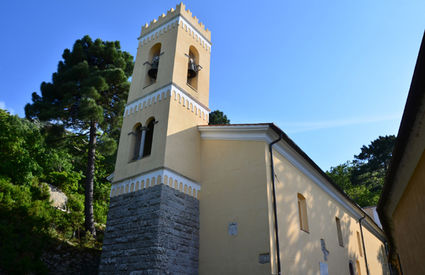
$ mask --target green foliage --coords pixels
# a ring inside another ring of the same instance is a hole
[[[42,253],[49,244],[49,240],[56,238],[85,247],[94,247],[99,248],[99,244],[94,238],[84,237],[84,191],[82,187],[84,163],[87,161],[83,149],[87,141],[84,137],[78,137],[73,133],[64,133],[70,137],[53,142],[58,137],[50,133],[51,125],[43,125],[13,116],[0,108],[0,270],[9,274],[47,273],[47,271],[40,259]],[[109,193],[110,183],[105,179],[113,170],[113,155],[104,156],[99,153],[96,158],[97,166],[94,188],[95,221],[99,223],[105,223],[109,200]],[[68,196],[67,211],[63,211],[53,208],[50,203],[47,183],[59,188]]]
[[[41,273],[46,273],[47,271],[40,259],[41,254],[46,245],[48,238],[48,232],[54,210],[50,205],[48,198],[48,194],[43,186],[35,183],[18,186],[13,184],[6,178],[0,177],[0,265],[3,270],[11,274],[26,274],[30,272]]]
[[[76,156],[80,170],[85,172],[85,189],[90,191],[85,193],[85,221],[86,228],[94,237],[96,234],[93,217],[93,195],[91,191],[96,183],[96,151],[99,150],[104,156],[113,156],[116,151],[119,132],[122,120],[122,116],[130,85],[129,79],[133,69],[133,57],[125,51],[121,51],[119,42],[104,41],[100,39],[92,40],[89,36],[85,36],[74,43],[72,50],[65,49],[57,70],[52,77],[52,82],[40,84],[41,96],[36,93],[31,94],[33,103],[25,105],[25,111],[27,118],[40,120],[52,126],[47,130],[55,136],[48,141],[66,138],[72,138],[73,148],[79,151],[80,156]],[[70,181],[76,180],[78,174],[61,173],[53,176],[62,180],[67,187]],[[82,163],[81,152],[88,157]],[[104,221],[103,212],[98,218]],[[85,164],[85,168],[80,166]],[[67,134],[66,130],[70,130]]]
[[[33,102],[25,107],[26,116],[34,121],[20,118],[0,109],[0,271],[12,274],[47,273],[47,271],[39,258],[52,237],[85,247],[100,247],[99,242],[94,236],[85,232],[84,227],[85,194],[84,182],[90,175],[94,190],[91,199],[95,210],[94,221],[105,224],[108,207],[110,184],[106,178],[113,172],[115,156],[125,102],[130,84],[128,80],[133,70],[133,57],[120,49],[119,42],[106,42],[99,39],[93,41],[87,36],[77,40],[71,50],[66,49],[63,54],[63,61],[59,62],[58,71],[52,75],[52,83],[41,83],[41,95],[32,93]],[[68,196],[66,212],[51,207],[47,183],[56,186]],[[95,162],[96,169],[83,176],[90,162]],[[93,154],[91,159],[87,157],[90,150]],[[99,224],[98,228],[102,230],[103,226]]]
[[[34,124],[25,120],[21,120],[19,117],[10,115],[5,111],[0,108],[0,175],[10,178],[15,183],[21,184],[32,180],[33,176],[41,174],[42,169],[36,160],[41,158],[43,149],[42,145],[40,142],[41,136],[38,127]]]
[[[111,133],[119,128],[122,119],[122,115],[130,84],[128,80],[133,70],[133,57],[125,51],[121,51],[119,42],[102,41],[101,39],[92,40],[89,36],[84,36],[81,40],[77,40],[71,50],[66,49],[62,56],[64,60],[59,62],[57,73],[52,74],[52,82],[41,84],[41,97],[36,93],[32,94],[33,103],[26,105],[25,110],[27,117],[56,124],[57,129],[61,127],[66,128],[71,128],[78,132],[82,133],[90,129],[90,121],[95,121],[103,133]],[[115,140],[106,138],[102,140],[109,142],[108,148],[115,149],[109,144]]]
[[[230,121],[224,113],[218,110],[214,110],[216,111],[211,112],[209,116],[209,125],[225,125],[230,124]]]
[[[360,154],[354,156],[354,160],[331,168],[326,174],[351,198],[358,204],[363,207],[367,206],[376,205],[383,187],[385,177],[392,154],[393,147],[395,143],[395,136],[391,135],[389,136],[379,137],[367,146],[362,146]]]
[[[381,136],[377,139],[371,142],[371,144],[367,146],[362,146],[360,154],[354,156],[353,168],[351,179],[354,185],[367,185],[372,192],[381,192],[387,169],[392,156],[392,151],[396,140],[395,136],[391,135],[383,137]]]

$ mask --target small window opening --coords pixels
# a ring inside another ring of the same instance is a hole
[[[338,241],[340,246],[342,247],[344,246],[343,243],[343,239],[342,235],[341,226],[340,219],[337,217],[335,217],[336,225],[337,229]]]
[[[357,237],[358,247],[360,256],[363,257],[363,253],[361,240],[359,232],[357,231],[356,233]]]
[[[131,159],[131,160],[135,160],[139,159],[140,155],[140,151],[142,140],[142,126],[139,122],[133,129],[132,136],[132,149],[133,147],[132,154],[133,155]]]
[[[188,61],[187,80],[187,84],[194,89],[198,89],[198,78],[199,72],[202,68],[203,67],[199,65],[199,54],[195,47],[191,46],[190,46],[189,50]]]
[[[158,73],[160,57],[161,53],[161,43],[157,43],[150,49],[148,59],[144,64],[147,68],[147,74],[145,78],[145,87],[150,85],[156,82],[157,77]]]
[[[300,229],[306,232],[309,232],[308,220],[307,213],[307,208],[306,201],[303,195],[302,195],[298,193],[298,207],[299,215]]]
[[[152,144],[153,140],[153,136],[155,120],[153,117],[147,125],[146,130],[145,142],[144,144],[143,157],[148,156],[151,154]]]
[[[349,271],[350,275],[355,275],[354,270],[354,268],[352,263],[350,260],[349,265]]]

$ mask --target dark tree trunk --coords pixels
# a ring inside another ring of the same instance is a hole
[[[96,137],[96,133],[97,127],[96,122],[91,121],[90,126],[89,146],[88,153],[88,158],[86,174],[85,185],[85,230],[89,232],[94,236],[96,236],[95,226],[94,225],[93,202],[93,186],[95,167],[95,157]]]

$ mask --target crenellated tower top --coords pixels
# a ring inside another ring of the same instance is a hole
[[[196,29],[196,31],[200,33],[198,34],[202,35],[205,40],[211,44],[211,32],[205,26],[197,17],[192,15],[192,13],[188,8],[186,11],[186,6],[183,3],[177,4],[175,9],[171,8],[165,15],[164,13],[156,19],[152,20],[149,24],[147,23],[143,26],[140,35],[139,40],[154,32],[158,28],[171,21],[172,21],[180,16],[184,18],[191,26],[191,27]]]

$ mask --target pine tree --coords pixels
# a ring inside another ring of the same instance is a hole
[[[76,136],[85,136],[87,141],[87,163],[85,175],[85,230],[96,236],[94,224],[93,205],[93,186],[95,167],[95,159],[96,149],[100,144],[105,151],[114,152],[116,148],[116,141],[110,136],[115,136],[119,130],[125,103],[130,86],[129,79],[133,69],[133,57],[125,51],[121,51],[119,42],[102,41],[101,39],[92,40],[89,36],[84,36],[81,40],[77,40],[74,44],[72,50],[64,49],[63,60],[59,62],[57,72],[52,75],[52,82],[41,84],[41,96],[34,92],[32,96],[33,103],[26,105],[25,110],[27,118],[35,119],[48,122],[64,130],[72,131]]]

